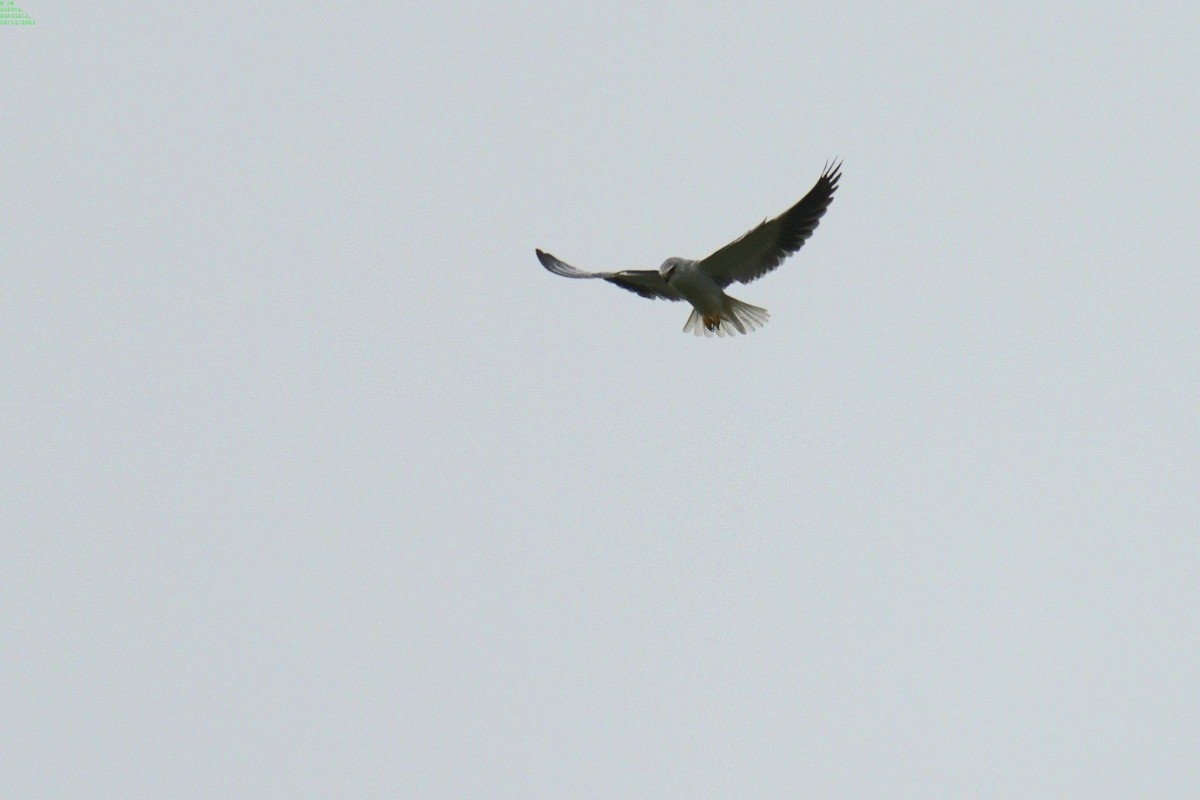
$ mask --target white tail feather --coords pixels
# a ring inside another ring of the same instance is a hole
[[[694,308],[685,325],[683,332],[692,332],[697,336],[732,336],[738,333],[745,334],[763,326],[769,318],[769,312],[765,309],[748,304],[726,295],[724,299],[724,306],[719,318],[706,317]]]

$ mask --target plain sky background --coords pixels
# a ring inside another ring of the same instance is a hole
[[[1128,798],[1200,796],[1200,11],[1186,3],[691,4],[187,2],[27,3],[36,27],[0,27],[0,362],[3,423],[0,512],[0,792],[11,798]],[[700,340],[680,332],[689,309],[543,271],[535,246],[587,269],[654,268],[667,256],[701,257],[798,200],[833,156],[845,158],[843,184],[814,238],[778,271],[731,293],[773,312],[769,325],[745,338]]]

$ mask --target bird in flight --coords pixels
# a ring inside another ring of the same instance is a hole
[[[569,278],[600,278],[649,299],[686,300],[694,307],[683,330],[701,336],[745,334],[764,325],[769,317],[767,310],[745,303],[725,294],[724,289],[734,282],[749,283],[776,268],[811,236],[831,203],[841,176],[841,161],[827,166],[811,190],[791,208],[774,219],[766,220],[746,234],[701,260],[670,257],[656,270],[625,270],[614,272],[590,272],[574,267],[539,249],[535,251],[543,266],[552,273]]]

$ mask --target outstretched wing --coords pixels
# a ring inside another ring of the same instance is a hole
[[[839,181],[841,163],[837,162],[826,168],[812,189],[790,209],[774,219],[765,221],[737,240],[718,250],[700,262],[700,266],[722,289],[734,282],[747,283],[778,267],[788,256],[797,251],[812,234],[831,203]]]
[[[627,270],[615,272],[589,272],[579,269],[560,260],[553,256],[538,249],[536,253],[543,266],[552,273],[569,278],[600,278],[647,298],[653,299],[682,300],[681,296],[671,288],[656,270]]]

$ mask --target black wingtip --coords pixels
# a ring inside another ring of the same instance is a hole
[[[835,190],[841,175],[841,169],[843,161],[839,158],[835,157],[832,161],[827,161],[823,169],[820,179],[828,181]]]
[[[539,249],[534,249],[538,259],[544,268],[556,274],[571,277],[575,271],[572,267],[564,264],[554,256],[546,252]]]

